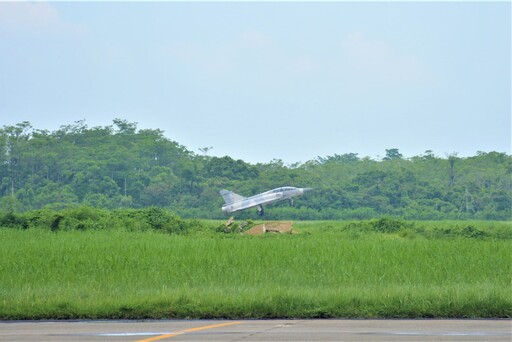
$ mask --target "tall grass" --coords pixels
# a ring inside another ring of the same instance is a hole
[[[36,229],[20,230],[0,229],[0,319],[77,318],[143,318],[206,317],[210,318],[343,317],[512,317],[511,279],[512,259],[510,240],[469,239],[463,238],[441,239],[410,238],[393,235],[362,233],[356,236],[343,229],[315,232],[304,225],[304,234],[257,237],[234,235],[169,235],[157,232],[95,231],[68,231],[54,232]]]

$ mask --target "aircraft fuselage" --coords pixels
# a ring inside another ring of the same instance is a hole
[[[260,207],[265,204],[268,204],[283,200],[302,195],[305,192],[311,190],[310,188],[280,187],[249,197],[243,197],[227,190],[223,190],[220,192],[226,203],[222,208],[223,213],[225,214],[238,211],[255,207]]]

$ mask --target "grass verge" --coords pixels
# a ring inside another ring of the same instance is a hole
[[[149,318],[308,318],[331,317],[364,318],[462,318],[485,318],[512,317],[512,245],[511,240],[465,238],[461,237],[436,239],[369,232],[360,227],[318,230],[310,223],[302,225],[303,234],[256,237],[220,234],[172,235],[152,231],[130,232],[119,230],[61,231],[0,229],[0,319]]]

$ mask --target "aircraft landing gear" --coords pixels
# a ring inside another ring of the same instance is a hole
[[[264,214],[264,210],[262,206],[260,204],[257,208],[257,213],[259,216],[263,216]]]

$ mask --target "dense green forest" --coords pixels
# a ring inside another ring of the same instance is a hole
[[[164,136],[164,132],[158,129],[138,129],[137,124],[116,118],[110,126],[89,128],[84,121],[78,121],[52,132],[35,128],[28,122],[2,127],[0,131],[0,209],[4,212],[20,212],[44,208],[56,210],[76,206],[86,206],[110,209],[156,207],[168,209],[183,217],[204,218],[223,218],[220,208],[223,203],[218,191],[225,188],[247,196],[280,186],[312,187],[316,189],[295,200],[292,207],[289,203],[275,203],[266,213],[267,219],[364,219],[389,216],[420,220],[469,219],[509,220],[512,216],[512,156],[501,152],[478,152],[476,156],[460,158],[455,152],[442,158],[428,150],[422,155],[406,159],[396,148],[384,149],[386,154],[381,161],[351,153],[322,157],[301,164],[285,165],[280,159],[265,163],[252,164],[227,157],[207,156],[208,148],[197,154]],[[256,217],[255,211],[238,213],[236,217]]]

